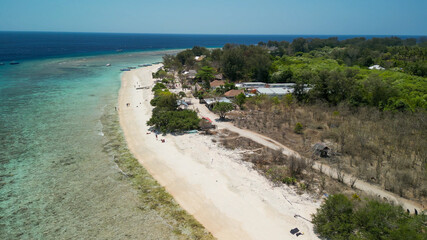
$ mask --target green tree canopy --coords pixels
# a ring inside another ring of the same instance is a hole
[[[326,199],[325,201],[317,211],[312,220],[315,226],[315,230],[322,236],[330,237],[332,239],[349,239],[350,235],[352,235],[353,229],[353,203],[344,195],[339,194],[337,195],[333,195]]]
[[[234,109],[233,104],[224,102],[220,102],[216,103],[213,109],[214,112],[219,114],[220,115],[220,119],[225,119],[226,114]]]
[[[192,49],[192,51],[195,56],[199,56],[204,55],[208,57],[209,57],[210,53],[210,52],[207,48],[198,46],[194,46]]]
[[[186,66],[192,67],[194,65],[195,61],[195,56],[192,50],[188,49],[181,52],[180,52],[176,55],[176,59],[183,65],[188,65]]]
[[[380,202],[376,200],[368,200],[361,202],[354,203],[345,196],[341,194],[329,196],[313,216],[313,223],[315,226],[315,230],[321,237],[333,240],[338,239],[342,240],[347,239],[371,239],[386,240],[391,239],[395,240],[402,239],[413,239],[417,240],[425,239],[426,235],[426,228],[425,224],[427,217],[424,212],[418,215],[413,216],[408,214],[399,206],[395,206],[388,203]]]
[[[204,88],[209,89],[210,89],[210,82],[215,78],[214,73],[214,69],[211,67],[207,66],[203,66],[198,72],[196,75],[196,78],[203,80]]]
[[[214,73],[215,72],[213,68],[208,66],[203,66],[198,72],[196,75],[196,78],[198,78],[204,81],[210,81],[214,79],[215,78]]]
[[[245,61],[242,49],[235,47],[225,48],[224,46],[224,51],[222,56],[221,57],[221,67],[226,77],[227,77],[233,82],[234,82],[243,78],[244,74],[244,69]]]
[[[182,110],[170,111],[160,108],[156,107],[153,111],[153,115],[147,123],[148,126],[153,126],[158,129],[164,133],[171,132],[179,132],[189,130],[198,129],[200,120],[197,115],[197,113],[191,110]]]
[[[219,95],[223,95],[225,93],[230,90],[237,89],[237,88],[234,83],[230,83],[228,82],[226,83],[222,86],[218,87],[215,89],[215,93]]]
[[[162,83],[156,83],[154,87],[152,89],[153,92],[155,92],[159,90],[167,89],[166,85]]]
[[[244,93],[242,93],[238,94],[235,98],[235,102],[239,107],[241,110],[243,107],[243,105],[246,101],[246,97]]]
[[[170,111],[176,110],[178,106],[177,104],[178,96],[175,94],[168,91],[161,91],[163,92],[158,92],[156,96],[150,101],[150,103],[152,106],[156,106],[158,108],[164,109]]]

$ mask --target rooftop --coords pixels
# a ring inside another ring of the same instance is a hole
[[[219,97],[221,98],[207,98],[203,100],[205,101],[207,105],[211,105],[215,103],[220,102],[233,103],[230,100],[224,97]]]
[[[275,88],[258,88],[257,91],[258,93],[268,95],[285,95],[293,92],[293,89]]]
[[[241,90],[231,90],[227,91],[224,95],[227,97],[234,97],[242,93],[244,93],[244,90],[240,89]]]
[[[210,82],[210,87],[217,87],[225,85],[225,82],[221,80],[213,80],[215,81]]]

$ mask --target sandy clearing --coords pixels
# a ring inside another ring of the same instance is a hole
[[[120,123],[130,150],[138,160],[150,173],[174,198],[185,210],[191,214],[215,236],[219,239],[318,239],[313,232],[312,224],[301,218],[294,218],[295,213],[308,218],[319,205],[319,201],[315,201],[308,195],[298,195],[291,189],[285,186],[281,187],[274,187],[262,176],[252,169],[248,163],[242,162],[237,151],[229,151],[218,146],[211,141],[212,137],[195,134],[191,134],[179,136],[157,136],[165,139],[167,143],[162,143],[152,134],[147,134],[148,128],[145,123],[150,117],[152,108],[148,102],[153,97],[150,89],[135,89],[139,87],[151,87],[153,83],[151,72],[155,71],[160,65],[138,69],[123,73],[121,88],[119,94],[119,109]],[[288,231],[297,226],[305,234],[297,238]],[[129,108],[125,105],[130,102]]]

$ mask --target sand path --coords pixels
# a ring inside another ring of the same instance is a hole
[[[237,153],[219,147],[212,143],[212,137],[195,134],[191,134],[180,136],[157,136],[165,139],[166,143],[162,143],[152,134],[147,134],[148,130],[146,123],[150,116],[152,108],[148,102],[153,97],[150,89],[135,89],[139,87],[151,87],[153,83],[151,72],[155,71],[159,65],[123,72],[121,88],[119,94],[119,109],[120,123],[130,150],[138,160],[150,173],[174,198],[185,210],[191,214],[211,232],[217,239],[317,239],[312,228],[312,224],[301,218],[293,217],[297,214],[309,219],[319,205],[319,201],[313,201],[309,195],[298,195],[291,189],[285,186],[281,187],[273,187],[266,179],[251,168],[249,164],[240,161]],[[288,231],[296,226],[305,234],[297,238]]]
[[[289,156],[293,155],[299,157],[299,154],[280,143],[268,137],[246,129],[242,129],[235,126],[232,123],[228,122],[219,121],[219,116],[210,111],[204,104],[201,104],[193,100],[194,107],[195,107],[201,116],[209,117],[219,129],[226,129],[235,132],[260,144],[275,150],[283,149],[283,154]],[[403,198],[395,194],[385,190],[380,187],[359,179],[355,182],[354,187],[368,194],[385,199],[401,206],[405,209],[409,209],[413,214],[415,208],[419,212],[425,209],[419,203]],[[313,168],[335,179],[338,179],[338,172],[335,168],[316,162],[314,162]],[[343,179],[344,183],[350,186],[354,177],[348,174],[344,174]]]

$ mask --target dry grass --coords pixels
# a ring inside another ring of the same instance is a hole
[[[253,99],[246,104],[246,110],[234,117],[234,121],[237,126],[255,131],[268,136],[292,148],[305,157],[318,161],[322,161],[330,165],[341,168],[344,172],[353,174],[364,180],[377,184],[385,189],[396,193],[404,197],[425,203],[427,196],[427,115],[423,113],[402,113],[380,112],[376,109],[366,108],[351,109],[345,106],[331,107],[320,104],[308,106],[298,106],[289,102],[273,100],[261,97]],[[316,142],[325,142],[331,147],[335,153],[334,157],[323,159],[313,156],[312,147]],[[296,122],[302,123],[303,127],[302,134],[293,133]]]
[[[243,161],[251,162],[253,164],[253,168],[259,172],[273,183],[276,185],[286,184],[294,186],[298,192],[302,193],[302,192],[306,191],[320,195],[324,193],[334,194],[335,193],[349,192],[350,195],[357,192],[343,184],[337,184],[335,180],[311,169],[312,161],[305,159],[299,159],[292,157],[288,157],[282,154],[281,150],[273,150],[265,147],[247,138],[241,137],[236,133],[225,130],[220,130],[217,135],[219,141],[215,140],[214,141],[229,149],[239,149],[243,151]]]

